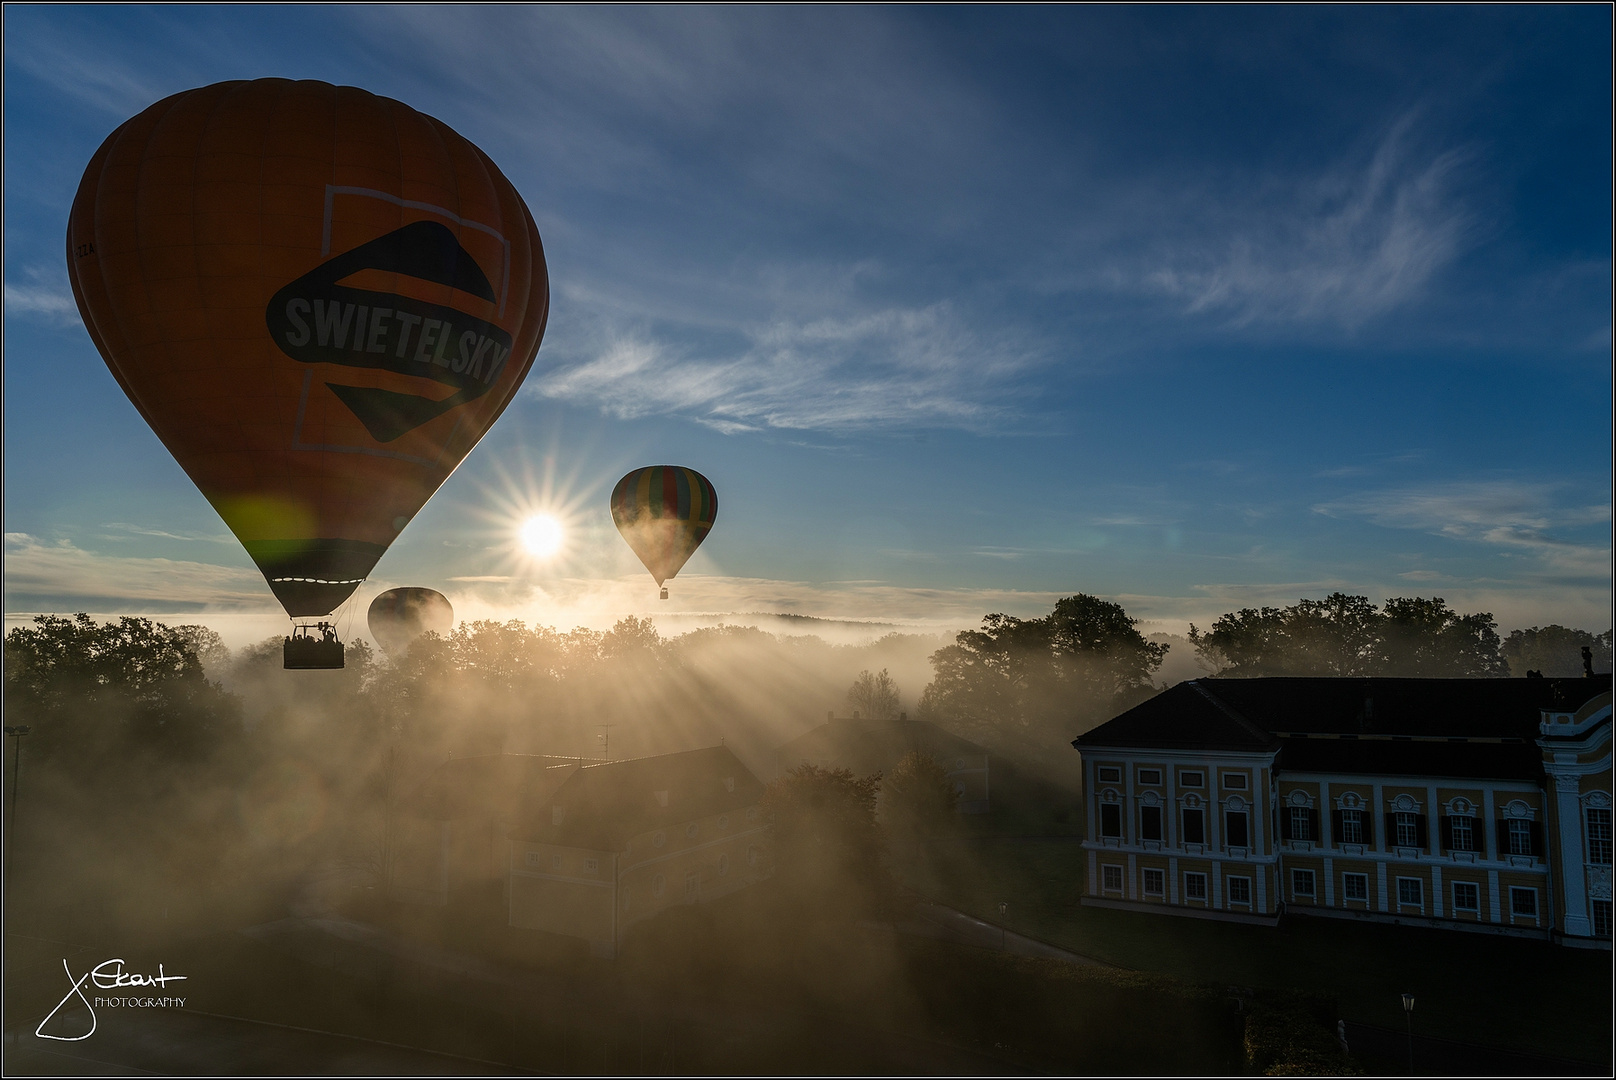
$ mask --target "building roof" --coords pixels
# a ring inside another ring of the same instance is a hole
[[[602,850],[618,850],[635,835],[754,805],[761,797],[765,786],[727,747],[719,746],[666,755],[587,765],[576,770],[547,797],[528,800],[509,834],[512,839]]]
[[[1080,752],[1106,748],[1279,751],[1278,765],[1289,770],[1436,776],[1535,779],[1541,774],[1541,755],[1534,743],[1542,709],[1572,709],[1610,688],[1609,674],[1590,678],[1532,679],[1269,678],[1196,680],[1177,685],[1073,741]]]
[[[435,770],[407,802],[415,811],[431,818],[456,819],[479,817],[507,820],[512,818],[523,798],[547,793],[557,787],[575,770],[592,759],[535,755],[491,754],[448,759]]]
[[[912,750],[929,754],[949,768],[957,758],[981,758],[989,753],[984,747],[946,731],[931,722],[906,720],[834,719],[777,748],[776,758],[781,768],[791,768],[799,759],[817,764],[821,758],[858,773],[868,773],[890,769]]]

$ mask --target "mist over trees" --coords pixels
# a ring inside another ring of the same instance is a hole
[[[919,715],[961,733],[1002,746],[1007,739],[1023,755],[1064,747],[1077,734],[1148,697],[1157,689],[1152,680],[1170,646],[1148,641],[1120,605],[1080,593],[1058,601],[1050,615],[1037,619],[1021,619],[999,613],[986,615],[980,629],[959,631],[954,642],[931,655],[934,678],[921,695]]]
[[[894,719],[899,715],[901,703],[899,689],[884,667],[878,674],[873,674],[868,670],[862,670],[846,694],[846,705],[857,715],[871,719]]]

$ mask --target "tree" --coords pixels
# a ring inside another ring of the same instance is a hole
[[[846,694],[848,707],[864,718],[885,720],[897,717],[901,702],[898,687],[884,667],[879,673],[874,675],[868,670],[861,671]]]
[[[1599,635],[1554,624],[1547,626],[1513,630],[1504,641],[1501,650],[1512,675],[1523,678],[1529,670],[1539,671],[1545,677],[1575,677],[1583,674],[1582,648],[1590,649],[1595,672],[1610,672],[1612,665],[1612,632],[1608,630]]]
[[[880,773],[857,779],[850,770],[805,765],[792,769],[768,786],[760,804],[771,823],[770,848],[775,875],[804,910],[852,914],[883,908],[889,899],[890,881],[883,862],[887,847],[875,814],[881,783]]]
[[[986,616],[979,630],[959,632],[954,643],[931,655],[934,678],[921,695],[920,714],[951,726],[1013,734],[1042,747],[1058,747],[1081,731],[1148,696],[1154,689],[1150,679],[1168,652],[1169,645],[1147,641],[1120,605],[1082,594],[1061,599],[1048,617],[1028,621],[999,613]]]
[[[948,779],[945,767],[930,755],[917,751],[909,751],[883,779],[882,812],[888,828],[895,832],[913,835],[935,832],[953,821],[960,794]]]
[[[1220,616],[1207,632],[1191,626],[1189,635],[1201,659],[1224,677],[1296,676],[1487,677],[1506,675],[1493,616],[1487,612],[1463,615],[1450,609],[1442,598],[1392,598],[1379,610],[1365,597],[1334,593],[1322,601],[1302,599],[1294,607],[1246,609]]]

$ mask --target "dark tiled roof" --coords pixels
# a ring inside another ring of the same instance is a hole
[[[1178,684],[1077,738],[1072,744],[1081,751],[1106,747],[1151,749],[1206,749],[1259,751],[1278,748],[1278,739],[1231,708],[1203,686],[1209,679]]]
[[[1573,709],[1611,687],[1609,674],[1587,679],[1443,679],[1307,678],[1204,679],[1180,684],[1074,740],[1079,751],[1101,748],[1259,750],[1280,747],[1279,767],[1297,771],[1344,771],[1398,775],[1537,779],[1542,768],[1535,744],[1541,709]]]
[[[509,835],[513,839],[605,850],[618,849],[634,835],[753,805],[762,797],[764,785],[727,747],[719,746],[673,754],[589,765],[579,769],[547,798],[530,800]],[[667,806],[661,805],[655,793],[667,792]],[[560,824],[556,824],[555,808],[562,810]],[[733,791],[725,784],[733,779]]]
[[[781,769],[790,769],[804,759],[816,764],[821,757],[861,774],[890,770],[911,750],[929,754],[948,767],[959,757],[981,757],[989,753],[985,748],[926,721],[895,720],[834,719],[777,748],[776,759]]]
[[[451,819],[482,817],[510,820],[523,798],[536,790],[545,792],[557,786],[580,765],[591,760],[537,755],[494,754],[449,759],[437,768],[407,802],[417,812],[433,818]]]

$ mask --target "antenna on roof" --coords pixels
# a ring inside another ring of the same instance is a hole
[[[598,724],[597,726],[603,729],[601,733],[597,735],[597,739],[601,741],[603,747],[602,752],[604,760],[609,761],[609,729],[615,724]]]

